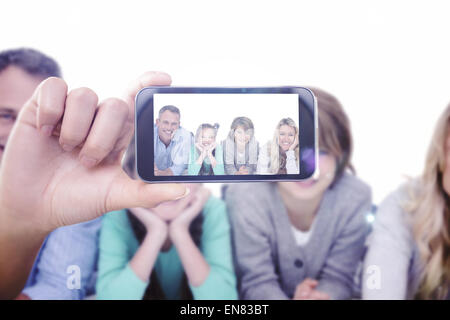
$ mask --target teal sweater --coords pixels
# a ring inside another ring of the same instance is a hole
[[[98,275],[96,290],[98,299],[132,299],[137,300],[142,298],[149,283],[141,280],[130,267],[129,262],[139,248],[139,244],[134,234],[125,210],[107,213],[103,219],[100,237],[100,247]],[[201,251],[210,268],[209,275],[201,285],[196,287],[188,284],[195,300],[212,299],[237,299],[236,279],[233,268],[230,234],[230,227],[224,202],[211,196],[203,208],[204,221],[201,242]],[[163,291],[168,299],[179,299],[184,270],[174,245],[170,250],[166,252],[160,252],[152,272],[155,272]]]
[[[188,169],[188,175],[198,175],[202,165],[197,164],[196,162],[199,156],[197,148],[192,144],[190,153]],[[223,159],[223,150],[221,144],[216,146],[215,154],[215,158],[217,162],[213,170],[214,175],[224,175],[225,173]],[[205,159],[203,163],[208,171],[211,165],[208,160]]]

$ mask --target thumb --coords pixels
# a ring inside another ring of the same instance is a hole
[[[184,184],[150,184],[137,180],[131,179],[126,173],[122,171],[119,176],[114,182],[107,197],[107,212],[111,211],[120,210],[127,208],[141,207],[146,208],[152,208],[163,202],[179,199],[189,194],[190,190]]]

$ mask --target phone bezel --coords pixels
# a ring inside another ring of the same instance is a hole
[[[296,181],[318,176],[318,124],[317,101],[311,89],[301,87],[187,87],[154,86],[144,88],[136,95],[135,102],[135,158],[136,172],[140,179],[148,183],[191,182],[215,182],[222,183],[229,182]],[[300,164],[300,174],[277,174],[229,175],[194,176],[185,175],[169,176],[154,176],[154,139],[153,130],[154,120],[153,95],[166,93],[179,94],[299,94],[299,119],[295,119],[299,126]],[[309,152],[315,158],[306,160],[301,157],[304,152]],[[307,118],[312,119],[313,126],[306,122]],[[313,170],[308,170],[311,163],[315,164]],[[148,123],[153,124],[148,127]]]

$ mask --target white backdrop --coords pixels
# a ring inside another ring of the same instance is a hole
[[[252,121],[255,129],[255,138],[262,145],[273,138],[275,129],[279,121],[283,118],[289,117],[294,120],[298,127],[299,112],[298,114],[298,94],[187,94],[156,94],[154,97],[154,118],[158,118],[158,113],[161,108],[166,105],[174,105],[180,109],[181,119],[180,118],[181,126],[190,131],[195,135],[196,131],[200,124],[205,123],[213,124],[217,122],[220,126],[217,133],[216,142],[218,143],[225,140],[230,130],[231,124],[234,118],[241,116],[249,117]]]
[[[450,5],[448,1],[379,0],[375,1],[346,0],[284,1],[212,1],[97,1],[3,0],[1,6],[0,33],[0,48],[8,48],[22,46],[34,47],[47,53],[59,61],[70,87],[87,86],[97,91],[101,98],[120,95],[131,80],[146,70],[162,70],[171,74],[175,86],[248,86],[313,85],[328,90],[340,99],[351,119],[355,140],[354,163],[359,176],[372,185],[375,202],[379,201],[403,180],[403,175],[417,175],[422,169],[425,154],[435,122],[450,99],[450,20],[448,16]]]

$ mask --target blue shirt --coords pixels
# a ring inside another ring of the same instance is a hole
[[[190,146],[193,140],[193,136],[191,132],[181,127],[177,129],[175,134],[169,145],[167,147],[160,139],[158,133],[158,128],[155,124],[154,129],[154,150],[155,164],[159,170],[165,170],[170,168],[174,175],[182,175],[187,168],[189,163]]]
[[[98,242],[99,232],[101,225],[101,217],[94,220],[74,225],[59,228],[53,231],[45,240],[40,250],[28,279],[23,293],[27,295],[32,299],[62,299],[66,300],[75,299],[83,299],[88,295],[93,294],[95,289],[97,263],[98,257]],[[80,273],[80,289],[71,289],[68,285],[71,276],[75,275],[74,270],[68,267],[77,266]]]

